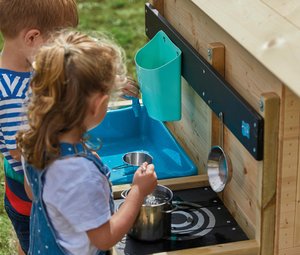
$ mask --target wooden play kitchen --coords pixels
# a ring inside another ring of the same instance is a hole
[[[208,155],[212,146],[219,145],[220,112],[224,125],[223,149],[231,162],[230,178],[224,189],[214,201],[220,199],[242,230],[248,236],[246,240],[168,251],[157,252],[154,254],[203,254],[210,255],[214,254],[247,255],[262,254],[295,255],[300,253],[300,43],[300,1],[270,0],[239,1],[233,0],[222,1],[214,0],[153,0],[145,5],[146,34],[151,40],[159,31],[163,31],[182,52],[181,71],[182,78],[181,91],[181,121],[166,122],[166,125],[198,168],[198,175],[160,180],[159,183],[167,186],[173,191],[198,188],[203,192],[209,184],[206,170]],[[117,199],[123,190],[128,189],[130,185],[114,185],[114,194]],[[114,254],[119,254],[115,247]]]

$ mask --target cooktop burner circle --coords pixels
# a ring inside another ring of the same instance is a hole
[[[188,240],[197,238],[205,235],[211,231],[215,225],[216,221],[215,217],[209,209],[205,208],[196,208],[198,209],[183,210],[179,210],[172,213],[171,235],[169,239],[174,240]]]

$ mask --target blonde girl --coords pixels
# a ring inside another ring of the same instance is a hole
[[[109,180],[109,170],[101,161],[85,144],[84,133],[101,122],[106,113],[111,91],[125,82],[125,67],[122,61],[122,50],[111,42],[103,39],[96,39],[75,31],[63,31],[39,50],[34,63],[34,76],[31,83],[33,95],[29,107],[29,129],[18,134],[18,143],[25,160],[25,167],[28,180],[33,192],[33,208],[31,214],[30,254],[36,255],[41,254],[73,254],[84,255],[104,254],[126,234],[134,222],[144,198],[148,194],[156,187],[157,180],[153,165],[144,164],[146,171],[139,169],[135,173],[130,193],[120,210],[113,214],[114,210],[111,187]]]

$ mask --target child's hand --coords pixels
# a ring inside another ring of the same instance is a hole
[[[132,78],[131,77],[127,77],[127,81],[125,86],[122,88],[122,92],[123,96],[132,97],[138,98],[139,96],[139,92],[140,92],[138,83]]]
[[[101,159],[97,152],[96,151],[92,151],[92,154],[98,158],[99,159]]]
[[[136,186],[138,188],[142,195],[144,197],[149,194],[154,190],[157,185],[157,178],[153,164],[148,164],[146,161],[142,166],[138,168],[134,175],[132,186]]]

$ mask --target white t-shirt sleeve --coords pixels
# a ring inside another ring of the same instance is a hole
[[[50,218],[56,230],[59,232],[61,227],[63,232],[66,226],[61,226],[61,224],[69,225],[68,229],[72,228],[76,232],[82,232],[99,227],[105,223],[110,219],[111,215],[109,203],[110,193],[109,184],[105,176],[101,173],[93,162],[82,157],[74,157],[55,161],[48,169],[46,175],[43,193],[43,198]]]

